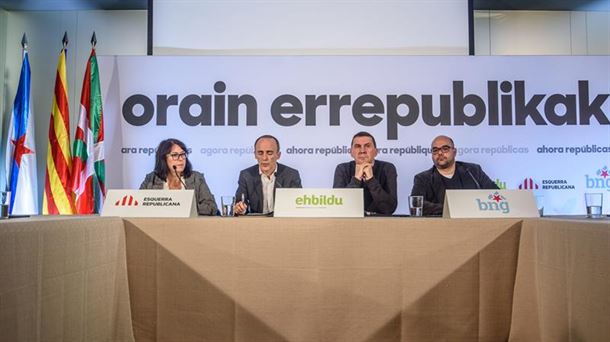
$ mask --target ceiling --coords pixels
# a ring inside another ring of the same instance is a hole
[[[148,0],[0,0],[0,8],[12,11],[44,11],[48,10],[57,11],[80,10],[117,10],[138,9],[140,10],[148,8]],[[582,11],[610,11],[610,0],[473,0],[474,10],[559,10]]]
[[[610,11],[610,0],[474,0],[474,10],[549,10],[572,11]]]
[[[148,0],[0,0],[0,8],[11,11],[61,11],[84,10],[142,10],[148,8]]]

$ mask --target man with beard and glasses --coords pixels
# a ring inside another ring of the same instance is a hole
[[[422,195],[424,200],[423,207],[423,215],[430,216],[442,215],[446,189],[498,189],[498,187],[482,170],[478,164],[455,161],[456,151],[453,140],[449,136],[439,135],[431,143],[433,167],[420,173],[415,176],[411,195]]]

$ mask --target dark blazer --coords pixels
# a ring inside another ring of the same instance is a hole
[[[442,215],[446,188],[443,181],[443,177],[438,171],[434,165],[433,167],[414,176],[414,182],[411,195],[420,195],[424,197],[423,215]],[[498,187],[482,170],[479,164],[456,161],[456,170],[453,178],[458,177],[462,184],[462,189],[498,189]]]
[[[235,201],[237,202],[241,201],[241,195],[244,194],[245,199],[249,206],[248,210],[251,213],[263,213],[263,194],[261,177],[259,173],[259,166],[257,164],[241,171],[239,175],[238,184],[238,188],[235,194]],[[282,164],[278,163],[277,168],[275,184],[275,189],[280,188],[302,188],[300,176],[298,171]]]
[[[373,167],[373,178],[367,181],[362,182],[354,177],[356,164],[354,161],[339,164],[336,168],[334,176],[333,188],[363,188],[364,196],[364,211],[383,214],[391,214],[396,210],[397,204],[397,174],[395,166],[391,163],[375,159]]]
[[[216,215],[218,210],[213,194],[211,193],[202,173],[196,171],[192,171],[191,176],[183,179],[187,189],[193,189],[195,194],[197,209],[199,215]],[[147,174],[144,180],[140,186],[140,189],[163,189],[165,181],[153,172]]]

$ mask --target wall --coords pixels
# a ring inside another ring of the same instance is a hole
[[[610,55],[610,12],[527,11],[475,11],[475,55]]]

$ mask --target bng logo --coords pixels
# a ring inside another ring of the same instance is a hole
[[[480,211],[499,211],[505,214],[510,212],[509,204],[505,197],[501,195],[496,191],[488,196],[487,199],[482,200],[478,198],[476,200],[478,207]]]
[[[595,176],[590,177],[587,173],[585,176],[586,184],[586,189],[605,189],[610,191],[610,176],[608,166],[603,166],[602,168],[597,170]]]

